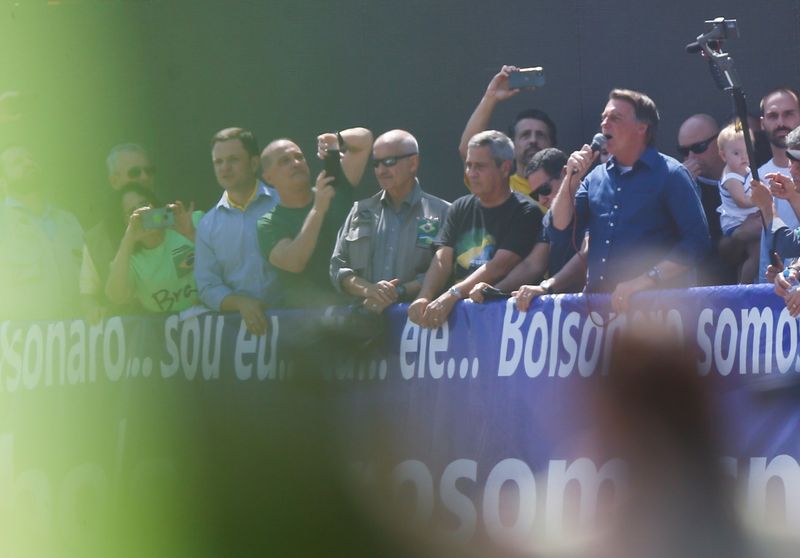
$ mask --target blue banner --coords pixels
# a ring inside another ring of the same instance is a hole
[[[798,325],[769,286],[705,288],[640,294],[628,315],[613,316],[607,296],[558,295],[538,298],[527,313],[516,311],[514,300],[457,304],[446,325],[429,331],[408,321],[405,306],[394,306],[385,313],[385,334],[370,340],[371,322],[354,321],[347,309],[269,313],[270,332],[261,338],[250,335],[236,315],[205,314],[182,320],[178,316],[110,318],[94,326],[81,321],[44,323],[3,322],[0,327],[0,495],[12,522],[30,521],[43,527],[38,542],[63,549],[64,537],[73,537],[75,555],[81,554],[98,523],[118,501],[164,510],[157,493],[141,501],[150,486],[164,487],[159,473],[188,474],[207,441],[225,444],[230,455],[248,460],[246,448],[267,431],[286,442],[277,425],[298,408],[319,422],[300,428],[341,458],[360,485],[389,484],[399,494],[412,487],[411,516],[422,525],[442,510],[452,518],[450,537],[468,542],[482,529],[496,539],[562,529],[571,481],[582,486],[577,512],[582,521],[592,522],[600,483],[624,483],[624,464],[612,456],[601,461],[585,447],[592,423],[582,407],[587,384],[605,369],[613,336],[646,320],[658,321],[685,341],[686,350],[696,354],[699,372],[712,386],[722,413],[723,467],[737,480],[748,515],[764,517],[772,505],[767,486],[780,481],[781,522],[800,530],[800,357],[798,353]],[[510,485],[521,502],[513,518],[503,519],[503,498]],[[313,397],[295,387],[317,380],[330,389]],[[214,439],[215,423],[236,432]],[[240,482],[254,486],[267,481],[243,477]],[[193,439],[189,455],[175,451]]]

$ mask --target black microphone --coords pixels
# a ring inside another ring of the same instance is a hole
[[[607,141],[607,137],[602,133],[598,133],[593,136],[592,141],[590,145],[592,152],[597,152],[603,149],[606,145]]]
[[[597,153],[605,147],[607,142],[607,138],[603,133],[598,133],[593,136],[590,146],[593,153]],[[571,174],[577,174],[578,169],[574,168],[571,170]]]

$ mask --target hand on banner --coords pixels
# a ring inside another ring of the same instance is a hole
[[[471,289],[469,293],[469,297],[473,302],[481,304],[486,300],[482,292],[485,287],[490,287],[489,283],[483,282],[479,282]]]
[[[541,285],[524,285],[512,293],[516,300],[516,306],[519,311],[523,312],[527,312],[533,300],[548,293]]]
[[[766,280],[771,283],[774,283],[778,274],[782,273],[784,266],[778,267],[770,263],[767,268],[765,275]],[[785,295],[779,294],[781,296]]]
[[[635,294],[641,291],[646,290],[655,286],[653,280],[645,276],[640,276],[628,281],[619,283],[612,294],[611,307],[618,314],[626,312],[629,308],[630,302],[630,298]]]
[[[423,322],[423,318],[426,308],[430,304],[430,300],[426,298],[418,298],[411,303],[408,308],[407,313],[411,321],[416,324],[424,327]]]

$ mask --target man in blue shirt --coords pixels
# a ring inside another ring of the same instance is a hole
[[[205,305],[216,311],[240,313],[248,331],[259,336],[268,330],[264,307],[267,289],[272,278],[259,253],[256,232],[256,223],[259,217],[272,210],[279,201],[278,193],[258,180],[257,175],[260,166],[258,144],[252,133],[241,128],[228,128],[217,133],[212,140],[212,160],[217,181],[225,191],[217,205],[208,212],[198,224],[195,243],[195,275],[200,298]]]
[[[583,231],[588,228],[590,239],[587,284],[587,292],[612,292],[612,308],[617,312],[627,311],[631,295],[643,290],[671,286],[688,286],[687,273],[710,251],[710,238],[707,224],[694,183],[686,168],[674,159],[660,153],[653,147],[659,118],[656,106],[650,98],[636,91],[616,89],[611,92],[602,116],[601,131],[607,138],[607,149],[611,156],[606,164],[597,166],[581,182],[597,155],[588,144],[571,155],[567,164],[568,172],[546,218],[548,232],[553,238],[566,235],[583,238]]]

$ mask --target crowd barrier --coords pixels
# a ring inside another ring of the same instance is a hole
[[[557,531],[564,526],[568,486],[579,485],[578,521],[592,522],[600,484],[624,482],[624,467],[616,459],[595,463],[580,445],[591,426],[580,412],[577,393],[602,370],[614,334],[646,317],[659,321],[686,340],[686,349],[696,351],[699,371],[710,383],[721,409],[723,466],[737,481],[745,514],[761,519],[774,512],[771,492],[778,485],[779,520],[796,531],[800,528],[800,360],[797,324],[768,285],[641,293],[628,314],[611,318],[608,296],[543,296],[524,314],[510,302],[458,303],[446,324],[435,330],[421,329],[407,320],[404,305],[386,310],[386,339],[373,344],[341,337],[336,343],[352,344],[349,352],[317,340],[320,323],[327,332],[348,323],[345,309],[271,312],[267,336],[252,337],[236,315],[205,314],[182,320],[177,317],[112,317],[94,326],[82,321],[42,323],[2,322],[0,333],[0,526],[19,535],[80,554],[120,501],[155,525],[159,517],[169,524],[162,473],[190,475],[192,464],[214,450],[203,445],[224,443],[229,456],[245,461],[263,432],[295,438],[300,460],[321,458],[316,452],[306,453],[296,434],[276,433],[304,412],[316,418],[300,430],[321,435],[308,441],[333,447],[361,486],[387,479],[398,493],[413,493],[410,513],[421,525],[439,513],[448,514],[451,538],[468,541],[482,529],[492,537],[517,536],[536,530]],[[501,491],[514,486],[521,506],[512,521],[502,519]],[[297,353],[328,364],[317,379],[292,363]],[[241,484],[256,486],[264,479],[241,477]],[[265,451],[285,456],[271,441]],[[219,437],[218,426],[232,430]]]

